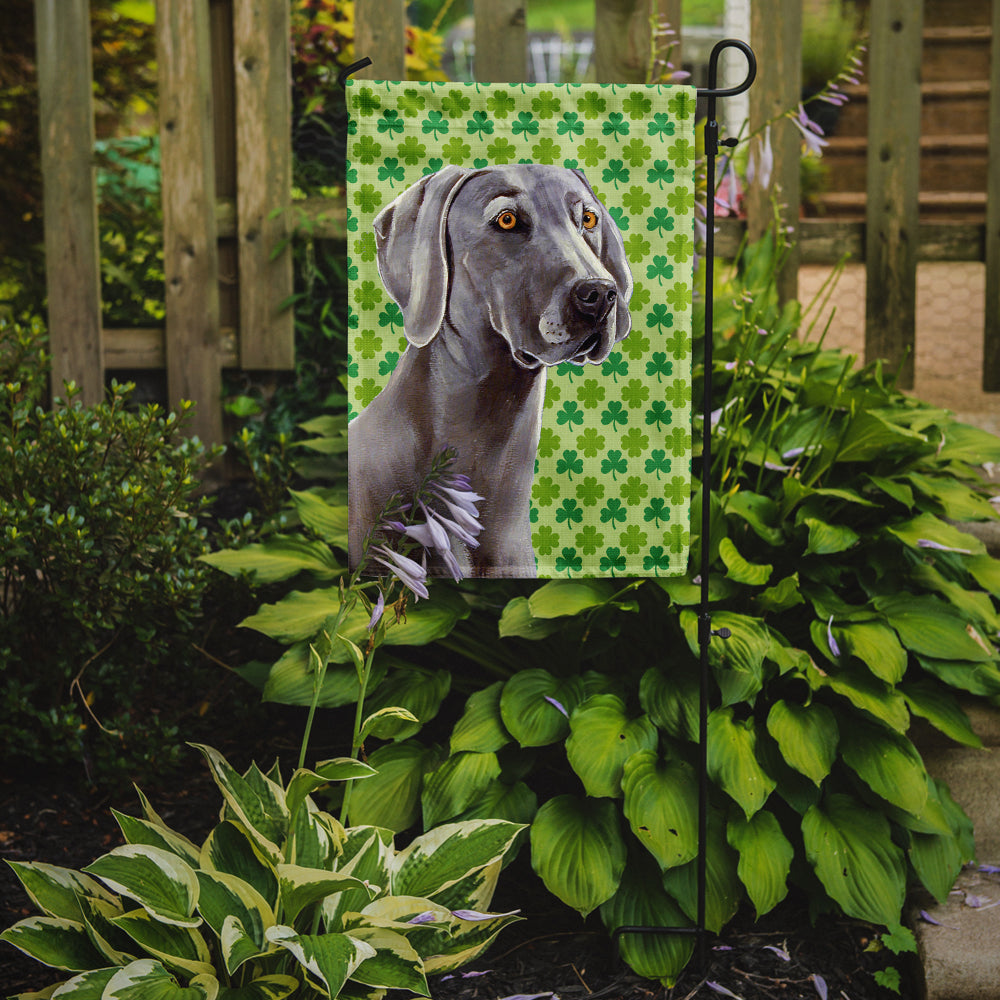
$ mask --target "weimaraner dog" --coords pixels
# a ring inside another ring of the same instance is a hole
[[[557,166],[520,164],[476,169],[448,166],[420,180],[397,197],[374,219],[378,268],[386,290],[402,311],[408,345],[384,389],[349,426],[350,565],[357,566],[364,538],[394,493],[411,499],[435,456],[450,447],[457,455],[453,470],[469,477],[473,490],[485,498],[478,509],[483,527],[477,548],[456,541],[452,548],[464,574],[498,577],[536,577],[529,521],[530,494],[540,431],[546,368],[563,363],[599,365],[631,329],[628,305],[633,286],[619,229],[595,195],[582,172]]]

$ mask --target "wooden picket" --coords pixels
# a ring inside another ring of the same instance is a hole
[[[57,393],[64,378],[76,381],[89,403],[100,398],[108,369],[167,369],[169,403],[188,397],[198,402],[195,430],[205,441],[222,441],[221,372],[226,367],[271,371],[293,366],[293,316],[285,305],[292,291],[290,218],[305,216],[315,237],[347,240],[345,199],[311,199],[291,212],[289,0],[157,0],[167,317],[165,329],[101,330],[87,0],[35,0],[53,383]],[[868,275],[866,355],[886,358],[895,368],[909,352],[904,378],[912,378],[917,260],[987,261],[984,389],[1000,392],[1000,144],[1000,0],[993,2],[987,224],[918,221],[921,10],[924,4],[905,0],[871,0],[867,220],[859,221],[800,219],[786,212],[798,249],[780,281],[783,296],[794,295],[797,263],[835,262],[846,253],[866,263]],[[751,33],[760,68],[751,96],[751,128],[798,101],[802,0],[753,0]],[[651,20],[680,25],[682,0],[595,0],[595,69],[601,82],[640,82],[646,78]],[[474,0],[477,79],[515,82],[527,78],[525,0]],[[757,235],[773,219],[772,198],[797,206],[799,135],[790,121],[779,121],[771,132],[777,166],[768,192],[750,190],[747,221],[723,220],[715,246],[720,254],[732,253],[745,230]],[[404,76],[406,0],[355,0],[356,53],[373,59],[367,78],[398,78]]]

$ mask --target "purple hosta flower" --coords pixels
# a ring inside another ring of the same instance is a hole
[[[825,135],[822,128],[809,117],[801,103],[797,114],[790,114],[791,120],[801,133],[808,151],[818,156],[822,156],[822,149],[829,143],[821,136]]]
[[[545,695],[543,699],[552,705],[563,715],[568,718],[569,714],[566,709],[558,700],[551,696]]]
[[[732,998],[735,1000],[742,1000],[742,998],[724,986],[716,982],[708,981],[704,984],[714,992]]]
[[[471,971],[445,975],[441,977],[440,981],[443,982],[457,978],[466,979],[482,977],[482,976],[489,975],[494,970],[486,970],[482,971]]]
[[[828,988],[824,978],[817,974],[813,974],[810,978],[812,979],[814,987],[821,1000],[827,1000],[828,996]]]
[[[839,658],[841,655],[841,650],[833,635],[832,628],[833,617],[832,613],[828,621],[827,634],[828,643],[830,650],[834,657]]]
[[[503,913],[489,913],[465,909],[451,910],[452,915],[462,920],[473,922],[485,921],[500,917],[514,916],[520,913],[520,909]]]
[[[370,550],[375,561],[392,572],[402,583],[418,597],[430,597],[426,585],[426,569],[418,563],[406,556],[392,551],[384,546],[373,546]]]
[[[757,142],[751,145],[747,169],[747,180],[749,184],[758,183],[763,190],[769,189],[774,165],[774,156],[771,141],[771,126],[767,125],[762,136],[758,137]]]
[[[366,629],[370,632],[374,630],[378,624],[384,612],[385,605],[384,594],[379,589],[378,597]]]
[[[985,864],[983,865],[979,865],[977,871],[988,874],[1000,874],[1000,866]]]
[[[716,210],[725,214],[737,214],[742,194],[732,157],[727,157],[728,162],[723,179],[716,192],[715,197]]]
[[[785,948],[772,945],[765,945],[763,948],[772,952],[785,962],[790,962],[790,954]]]
[[[963,554],[972,555],[972,551],[968,549],[953,547],[928,539],[919,538],[917,541],[917,547],[956,553]]]
[[[406,922],[409,924],[418,925],[433,922],[437,919],[436,914],[432,911],[425,911],[415,916]]]

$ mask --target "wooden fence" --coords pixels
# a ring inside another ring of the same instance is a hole
[[[157,17],[166,286],[165,329],[111,330],[101,326],[87,0],[36,0],[50,327],[54,387],[75,379],[86,402],[101,398],[107,369],[166,369],[169,401],[189,398],[198,402],[196,432],[204,441],[222,441],[221,369],[276,371],[293,366],[293,315],[282,305],[292,291],[291,254],[285,246],[295,217],[309,217],[312,235],[346,240],[345,200],[309,201],[290,213],[291,191],[289,0],[157,0]],[[990,163],[986,224],[919,222],[918,211],[920,59],[923,3],[916,0],[871,0],[867,217],[865,221],[804,220],[786,210],[785,224],[794,230],[796,246],[780,281],[784,296],[795,295],[798,264],[837,261],[847,252],[867,268],[866,355],[897,363],[911,351],[904,378],[912,383],[917,261],[985,261],[987,270],[984,389],[1000,389],[1000,1],[993,0],[989,145]],[[760,71],[750,94],[751,128],[799,102],[802,0],[753,0],[751,33]],[[680,25],[681,0],[595,0],[594,70],[599,81],[642,82],[646,78],[651,15]],[[525,0],[475,0],[476,76],[483,80],[516,82],[526,78]],[[745,228],[758,235],[772,218],[771,197],[794,207],[799,203],[799,135],[790,123],[774,131],[775,171],[768,190],[749,191],[747,221],[725,220],[716,245],[719,255],[732,254]],[[356,52],[373,58],[369,77],[395,79],[404,75],[405,0],[356,0]]]

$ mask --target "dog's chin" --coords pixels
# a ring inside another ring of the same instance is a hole
[[[536,354],[521,347],[512,349],[512,357],[517,365],[526,369],[533,369],[541,367],[552,367],[565,363],[581,366],[588,364],[601,364],[609,355],[615,343],[614,334],[607,331],[595,331],[582,338],[576,338],[574,343],[555,345],[547,345]]]

